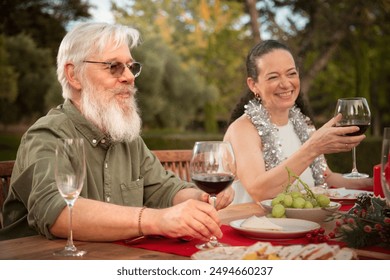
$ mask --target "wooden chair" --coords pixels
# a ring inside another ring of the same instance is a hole
[[[153,150],[152,152],[156,155],[165,168],[177,174],[182,179],[187,181],[191,181],[189,170],[189,165],[192,155],[192,150]],[[9,160],[11,161],[0,161],[0,212],[8,193],[12,171],[15,161]]]
[[[3,205],[8,193],[9,189],[11,176],[13,167],[14,167],[14,161],[0,161],[0,229],[2,226],[2,209]]]
[[[177,174],[180,178],[189,182],[191,181],[189,166],[192,155],[192,150],[153,150],[152,152],[155,154],[163,165],[165,169],[169,170]],[[12,171],[15,161],[0,161],[0,229],[2,225],[2,207],[7,196],[9,190]]]
[[[190,162],[192,155],[192,150],[151,150],[157,157],[160,161],[166,170],[169,170],[175,173],[182,179],[186,181],[191,182],[190,172],[189,168],[190,166]]]

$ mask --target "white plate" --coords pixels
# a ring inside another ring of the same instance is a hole
[[[340,188],[342,189],[331,189],[329,198],[333,201],[345,201],[354,202],[356,201],[359,194],[362,193],[373,194],[373,192],[369,191],[360,190],[346,189]]]
[[[289,239],[303,237],[307,233],[312,230],[320,228],[320,225],[317,223],[305,220],[298,219],[282,218],[268,218],[271,222],[280,226],[284,229],[280,231],[267,230],[259,229],[254,229],[242,228],[241,224],[245,219],[236,220],[231,222],[230,226],[242,234],[248,237],[256,239]]]

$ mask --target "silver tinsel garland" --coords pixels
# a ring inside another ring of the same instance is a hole
[[[278,128],[272,123],[271,123],[269,114],[265,107],[257,100],[253,98],[245,107],[245,112],[250,118],[257,129],[262,141],[265,166],[266,170],[269,170],[279,164],[283,161],[281,144],[278,135]],[[289,119],[293,125],[295,132],[302,143],[306,142],[310,136],[315,130],[314,126],[311,123],[310,118],[301,113],[301,110],[295,105],[289,110]],[[315,183],[315,185],[324,185],[325,181],[324,174],[327,166],[324,155],[319,155],[310,166]]]

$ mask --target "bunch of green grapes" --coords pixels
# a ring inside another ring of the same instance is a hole
[[[311,208],[326,207],[330,205],[330,200],[328,196],[322,194],[316,195],[307,192],[305,193],[297,191],[287,192],[279,193],[276,197],[272,199],[271,203],[272,209],[272,217],[279,218],[285,217],[285,208],[293,208],[300,209]]]
[[[330,200],[328,196],[321,194],[315,195],[311,190],[309,186],[305,183],[297,176],[293,174],[288,168],[287,170],[289,177],[290,183],[292,178],[296,180],[296,184],[292,185],[291,183],[287,186],[284,192],[280,193],[271,201],[272,211],[271,213],[272,217],[279,218],[285,217],[285,208],[293,208],[302,209],[307,208],[326,207],[330,205]]]

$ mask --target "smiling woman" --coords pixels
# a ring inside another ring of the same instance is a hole
[[[239,203],[269,199],[284,191],[284,187],[293,181],[286,169],[296,174],[311,187],[328,184],[337,187],[353,188],[372,186],[372,180],[347,180],[337,173],[333,173],[328,167],[323,154],[345,152],[359,144],[365,137],[361,135],[352,137],[344,135],[358,131],[358,127],[348,127],[348,131],[341,127],[333,127],[340,116],[336,116],[317,131],[312,124],[301,101],[300,84],[299,74],[292,54],[288,47],[274,40],[267,40],[254,46],[247,57],[246,63],[248,76],[247,81],[248,91],[243,99],[245,103],[239,103],[236,108],[242,115],[236,114],[225,134],[224,140],[231,142],[237,158],[237,180],[233,184],[236,193],[234,203]]]

